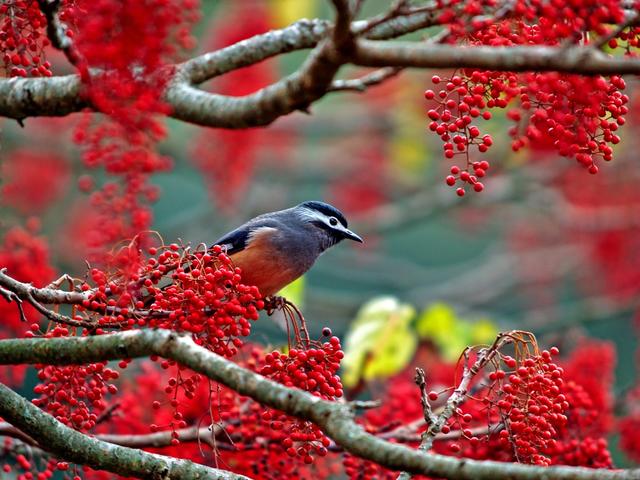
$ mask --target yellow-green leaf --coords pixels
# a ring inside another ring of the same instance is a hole
[[[299,309],[303,309],[304,303],[305,279],[304,275],[282,289],[277,295],[284,297],[291,302],[296,305]]]
[[[442,303],[433,303],[424,310],[417,321],[416,328],[420,338],[433,340],[437,344],[454,329],[456,322],[456,316],[454,311],[449,305]]]
[[[414,355],[417,343],[416,337],[411,327],[411,323],[416,313],[414,308],[410,305],[400,303],[395,297],[380,297],[370,301],[362,306],[350,328],[345,341],[345,356],[342,363],[343,369],[342,380],[345,386],[350,387],[356,385],[361,377],[365,380],[390,376],[402,370],[409,362]]]
[[[491,343],[499,333],[499,329],[493,322],[488,319],[480,319],[473,323],[472,322],[470,335],[472,344],[484,344]]]
[[[416,326],[417,331],[421,339],[429,340],[437,346],[445,359],[451,362],[456,361],[466,347],[490,342],[494,339],[498,332],[496,325],[487,319],[483,319],[473,322],[459,318],[452,307],[443,303],[433,303],[424,310],[418,319]]]
[[[316,0],[270,0],[271,12],[273,24],[273,28],[280,28],[288,25],[302,18],[313,18],[317,16],[317,7]]]

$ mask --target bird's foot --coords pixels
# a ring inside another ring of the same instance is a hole
[[[265,311],[270,317],[275,311],[284,309],[290,302],[286,298],[282,296],[271,295],[264,298],[265,306]]]
[[[284,297],[280,296],[269,296],[264,299],[265,303],[265,311],[269,316],[273,315],[277,310],[283,313],[285,327],[289,337],[289,346],[292,346],[290,334],[293,333],[294,339],[293,345],[297,346],[301,345],[308,348],[310,344],[310,339],[305,319],[298,307]]]

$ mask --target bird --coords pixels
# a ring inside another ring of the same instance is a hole
[[[256,286],[264,298],[272,296],[308,271],[323,252],[345,239],[363,243],[363,239],[348,228],[348,223],[342,212],[330,204],[319,201],[306,201],[290,208],[259,215],[219,238],[212,247],[218,245],[231,259],[234,265],[240,268],[243,284]]]

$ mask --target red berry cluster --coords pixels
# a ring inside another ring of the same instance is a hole
[[[350,480],[393,480],[398,477],[398,473],[384,468],[373,462],[359,458],[349,454],[345,454],[343,460],[343,465],[345,473]],[[416,476],[413,478],[424,478],[421,476]]]
[[[242,284],[240,269],[234,268],[229,258],[218,245],[207,251],[192,253],[187,248],[174,244],[164,247],[150,247],[146,257],[136,240],[114,257],[121,265],[115,274],[96,269],[90,271],[94,286],[85,283],[82,288],[92,294],[83,302],[81,312],[96,320],[96,326],[109,327],[139,328],[143,327],[160,328],[190,333],[198,344],[228,358],[234,355],[242,344],[241,338],[250,335],[251,321],[257,319],[264,304],[256,287]]]
[[[447,24],[450,32],[449,39],[465,38],[489,30],[499,31],[499,37],[493,45],[503,45],[507,42],[519,42],[524,38],[532,44],[555,44],[566,38],[574,42],[583,41],[589,38],[585,33],[592,32],[592,38],[607,34],[617,24],[623,23],[625,19],[623,3],[618,0],[590,0],[567,2],[517,0],[509,3],[490,0],[452,0],[447,2],[437,2],[441,10],[437,19],[440,24]]]
[[[343,396],[342,384],[337,372],[344,354],[338,337],[332,336],[329,329],[325,329],[323,333],[330,338],[317,346],[294,348],[285,354],[275,351],[264,356],[264,366],[258,370],[261,374],[288,387],[301,389],[326,400],[334,400]],[[306,464],[312,463],[314,454],[323,457],[328,453],[329,440],[317,426],[310,422],[293,419],[284,413],[268,409],[261,414],[261,419],[269,424],[269,429],[273,432],[270,436],[280,444],[291,457],[300,456]]]
[[[455,191],[460,197],[465,194],[464,184],[468,184],[475,192],[481,192],[485,187],[478,179],[485,176],[490,164],[486,161],[477,162],[470,159],[470,148],[475,148],[480,153],[485,153],[494,142],[489,134],[481,135],[479,128],[472,124],[473,119],[480,118],[487,120],[491,118],[491,113],[485,109],[489,106],[493,106],[494,100],[486,100],[486,89],[481,83],[459,75],[454,75],[449,79],[445,79],[443,88],[436,93],[434,90],[427,90],[424,95],[427,100],[437,103],[434,107],[428,110],[427,115],[431,120],[429,129],[438,134],[443,142],[444,153],[445,157],[451,159],[458,155],[463,155],[465,164],[461,167],[455,164],[451,169],[451,175],[447,176],[446,181],[447,185],[454,186],[459,181],[463,185]],[[435,74],[431,79],[435,86],[444,80]]]
[[[608,44],[609,48],[613,49],[622,48],[626,54],[630,54],[636,49],[640,46],[640,27],[635,26],[630,28],[623,31],[615,38],[609,40]]]
[[[164,391],[170,399],[169,403],[171,407],[171,416],[163,423],[159,425],[156,423],[150,425],[151,432],[155,432],[161,429],[170,429],[172,437],[171,445],[176,446],[180,444],[180,439],[177,430],[187,427],[187,421],[184,414],[181,410],[181,400],[185,399],[190,400],[194,399],[200,385],[202,378],[199,374],[191,373],[185,376],[186,368],[177,365],[175,361],[162,360],[161,367],[166,370],[172,367],[177,370],[177,374],[168,379],[165,386]],[[158,410],[162,407],[162,403],[158,401],[153,401],[152,406],[153,410]]]
[[[31,460],[21,453],[14,456],[13,460],[16,462],[13,465],[5,464],[1,467],[4,473],[9,473],[14,472],[16,480],[44,480],[54,477],[56,471],[67,471],[71,468],[68,462],[60,461],[54,458],[50,458],[38,463],[38,459],[31,456]],[[5,446],[7,450],[15,448],[11,439],[6,439]],[[67,476],[62,478],[73,480],[82,480],[80,476],[74,475],[73,477]],[[41,472],[36,474],[35,472]]]
[[[128,118],[122,123],[105,119],[100,123],[92,125],[92,117],[88,114],[77,127],[74,136],[74,141],[83,147],[83,164],[91,170],[102,168],[110,175],[116,177],[116,181],[106,183],[91,194],[91,204],[98,218],[95,223],[97,227],[87,235],[87,246],[94,254],[93,260],[97,262],[105,251],[119,241],[130,238],[150,227],[152,220],[152,212],[149,205],[158,199],[158,189],[149,183],[149,179],[152,174],[170,170],[173,164],[170,159],[155,152],[155,143],[164,137],[164,129],[152,115],[147,115],[142,109],[140,113],[146,124],[145,130],[132,130],[125,124],[130,120],[139,123],[137,119]],[[81,187],[86,191],[91,190],[93,182],[91,177],[84,175]]]
[[[88,431],[94,427],[99,413],[105,410],[106,406],[104,399],[107,394],[117,394],[117,387],[110,382],[118,378],[120,373],[106,367],[107,362],[76,366],[57,367],[37,364],[39,384],[34,387],[34,393],[38,394],[39,398],[33,400],[34,405],[38,406],[52,415],[65,425],[80,431]],[[57,327],[46,336],[65,336],[70,333],[61,327]]]
[[[92,195],[92,204],[101,220],[95,223],[101,226],[88,237],[91,247],[97,254],[93,260],[97,261],[101,253],[123,239],[129,238],[150,227],[152,217],[149,205],[157,199],[157,189],[149,184],[151,174],[171,169],[171,161],[155,152],[155,144],[166,135],[164,127],[155,114],[168,114],[168,108],[162,99],[163,92],[174,71],[168,66],[177,60],[179,49],[193,45],[188,29],[198,16],[198,2],[194,0],[179,0],[168,2],[104,0],[78,0],[76,8],[67,10],[67,21],[75,26],[74,45],[82,59],[82,64],[97,68],[92,75],[82,75],[87,95],[93,107],[109,116],[96,122],[90,114],[77,127],[74,140],[83,147],[83,161],[88,168],[101,168],[118,180],[113,183],[106,183]],[[82,187],[91,187],[91,181],[85,176]]]
[[[574,75],[562,75],[554,73],[526,74],[523,80],[527,86],[520,89],[520,108],[509,112],[509,117],[517,123],[522,123],[524,117],[528,117],[528,126],[517,125],[510,130],[510,135],[514,138],[512,149],[517,150],[526,144],[542,140],[550,142],[560,155],[575,159],[592,174],[598,173],[597,159],[609,161],[613,158],[612,145],[619,143],[620,137],[615,133],[625,122],[624,114],[628,113],[628,97],[620,92],[625,88],[625,81],[620,76],[604,77],[582,77]]]
[[[568,420],[566,427],[562,430],[552,450],[548,452],[552,464],[582,466],[593,468],[613,468],[613,463],[605,436],[606,432],[599,430],[600,416],[607,416],[605,412],[599,409],[585,388],[581,385],[572,380],[564,383],[563,392],[570,407],[564,412]]]
[[[0,48],[4,70],[11,77],[43,76],[48,77],[53,74],[50,69],[51,65],[44,57],[44,48],[50,44],[46,34],[46,19],[41,11],[37,0],[5,0],[0,6]]]
[[[557,434],[567,423],[565,412],[569,407],[566,396],[562,393],[563,381],[563,369],[552,362],[552,354],[557,354],[555,347],[551,352],[545,350],[541,354],[528,357],[523,364],[507,377],[507,381],[502,387],[503,397],[496,403],[506,427],[499,434],[499,440],[505,448],[513,447],[515,456],[520,462],[544,465],[551,464],[549,455],[555,452]],[[504,360],[507,367],[516,369],[516,360],[507,356]],[[493,372],[496,378],[500,374]]]
[[[444,81],[445,87],[438,92],[427,90],[424,97],[438,104],[427,113],[431,121],[429,128],[440,136],[444,143],[445,157],[452,158],[456,155],[464,155],[467,161],[462,167],[455,164],[445,182],[452,187],[461,182],[457,195],[465,195],[465,183],[477,191],[484,189],[479,180],[486,169],[479,168],[482,162],[469,160],[469,146],[475,144],[479,152],[484,152],[492,145],[491,136],[480,137],[479,129],[472,124],[472,119],[479,116],[490,119],[490,113],[485,108],[514,106],[507,116],[517,124],[509,132],[513,138],[512,147],[516,151],[528,144],[535,146],[548,143],[562,156],[574,158],[592,174],[598,173],[597,160],[612,160],[613,146],[621,140],[615,132],[626,122],[624,116],[628,111],[628,97],[622,94],[625,84],[621,77],[583,76],[554,73],[524,73],[481,71],[469,69],[448,79],[433,76],[434,85]],[[558,45],[563,42],[577,43],[591,36],[596,38],[609,33],[609,25],[624,22],[624,13],[618,0],[574,2],[569,4],[558,2],[528,2],[520,0],[509,6],[498,6],[495,2],[465,1],[451,1],[439,17],[440,22],[448,24],[450,31],[448,41],[491,46],[532,45]],[[624,30],[617,38],[625,38],[623,46],[630,55],[628,43],[637,42],[636,30]],[[510,13],[497,20],[491,15],[506,7]],[[615,38],[609,45],[619,46]]]

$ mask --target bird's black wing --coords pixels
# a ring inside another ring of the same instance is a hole
[[[278,219],[284,211],[265,214],[256,217],[218,239],[213,245],[219,245],[224,248],[229,255],[233,254],[243,250],[251,242],[250,237],[255,230],[265,227],[273,228],[278,230],[282,228],[282,221]]]
[[[247,242],[252,229],[245,227],[241,227],[228,233],[216,241],[213,245],[220,245],[227,254],[233,254],[243,250],[246,246]]]

